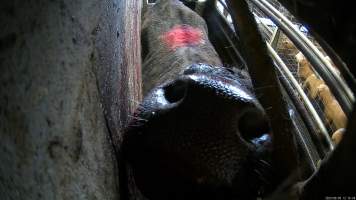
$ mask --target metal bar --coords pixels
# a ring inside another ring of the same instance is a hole
[[[329,152],[330,150],[326,148],[327,146],[325,141],[321,137],[320,130],[316,125],[314,120],[310,115],[307,109],[306,108],[304,103],[292,85],[283,74],[282,69],[281,71],[280,67],[276,66],[278,70],[281,75],[280,78],[279,78],[287,94],[286,94],[290,99],[291,103],[293,103],[295,109],[301,117],[302,122],[305,126],[307,130],[308,131],[304,131],[300,134],[303,134],[303,138],[307,138],[310,137],[312,142],[311,142],[313,147],[310,147],[311,151],[316,150],[317,157],[314,156],[315,160],[320,160],[320,158],[324,158]]]
[[[277,27],[274,32],[269,42],[271,46],[275,49],[277,47],[279,36],[280,38],[280,32],[281,32],[279,28]]]
[[[298,137],[303,150],[304,150],[306,155],[307,155],[309,162],[310,165],[314,172],[317,170],[317,162],[320,160],[320,158],[321,157],[317,156],[313,155],[312,151],[316,152],[315,151],[315,149],[311,150],[309,145],[305,139],[305,135],[301,131],[299,128],[300,124],[299,126],[298,123],[297,125],[295,117],[296,118],[295,114],[292,109],[289,117],[294,118],[292,121],[292,122],[295,127],[296,130],[296,134]],[[319,157],[319,159],[318,161],[318,157]]]
[[[272,161],[279,172],[278,177],[274,177],[280,181],[285,180],[286,177],[292,173],[297,165],[297,155],[294,136],[291,129],[292,125],[290,119],[285,115],[288,115],[288,110],[282,94],[279,88],[279,84],[276,71],[263,40],[258,30],[256,22],[245,0],[230,0],[226,2],[228,6],[233,12],[230,13],[232,17],[236,31],[238,31],[242,41],[250,75],[254,86],[256,95],[261,104],[265,108],[266,113],[270,120],[271,127],[273,131],[273,138]]]
[[[356,94],[356,80],[354,76],[349,69],[346,64],[334,50],[331,46],[322,39],[318,37],[314,38],[317,39],[319,43],[323,48],[323,49],[328,55],[332,60],[339,70],[343,77],[346,82],[351,90],[352,90],[353,94]]]
[[[324,137],[327,142],[328,146],[328,149],[333,150],[334,146],[322,121],[313,106],[296,79],[295,79],[293,75],[288,68],[274,50],[271,46],[270,44],[266,43],[268,49],[272,57],[281,68],[283,72],[291,82],[293,86],[296,90],[303,100],[307,109],[310,113],[311,115],[314,119],[317,125],[320,130],[320,132]]]
[[[215,25],[218,26],[218,30],[219,28],[230,45],[228,46],[233,50],[232,54],[235,54],[241,63],[243,67],[246,67],[247,66],[245,61],[243,57],[238,49],[232,40],[230,35],[228,34],[232,34],[237,38],[236,32],[235,32],[234,28],[231,23],[228,22],[225,16],[221,13],[219,11],[217,8],[217,3],[220,3],[227,12],[229,15],[228,9],[224,2],[221,0],[216,0],[216,1],[213,7],[212,6],[210,11],[209,9],[209,13],[217,12],[220,16],[220,18],[216,19],[220,21],[216,21],[215,19]],[[223,27],[225,23],[227,27]],[[238,63],[238,61],[234,61],[234,62]],[[209,24],[207,21],[208,26],[209,28]]]
[[[323,63],[315,54],[311,49],[297,34],[298,31],[293,28],[295,27],[289,27],[284,21],[289,20],[282,16],[284,18],[279,17],[258,0],[251,0],[254,4],[273,20],[276,25],[288,36],[297,47],[299,49],[302,51],[311,63],[313,68],[319,73],[327,84],[342,107],[345,112],[348,113],[352,110],[352,99],[349,99],[348,95],[346,97],[345,94],[348,94],[342,87],[336,80],[334,76],[328,70]]]
[[[275,8],[265,0],[258,0],[261,2],[286,24],[291,30],[293,30],[302,41],[307,44],[307,45],[312,51],[320,60],[324,65],[329,72],[333,75],[335,79],[345,92],[348,97],[352,102],[351,103],[355,101],[354,96],[352,92],[345,82],[333,69],[333,67],[330,62],[329,62],[325,59],[323,55],[311,41],[303,34],[293,26],[292,22],[291,22]]]
[[[327,160],[327,162],[323,162],[316,173],[306,181],[301,191],[302,191],[300,199],[322,199],[331,194],[338,194],[340,193],[344,195],[348,194],[353,195],[355,194],[355,185],[352,180],[356,180],[356,163],[354,160],[356,149],[356,136],[355,132],[356,128],[356,109],[354,109],[350,116],[349,122],[347,125],[346,131],[341,141],[338,145],[336,149],[330,155]],[[356,107],[356,101],[353,106]]]
[[[274,34],[273,33],[273,31],[265,24],[261,21],[260,22],[260,23],[263,27],[268,33],[270,35]],[[257,15],[253,13],[255,18],[259,18],[258,17]]]
[[[303,120],[306,125],[307,123],[307,127],[309,131],[309,132],[313,133],[314,143],[315,143],[319,146],[325,144],[319,141],[320,137],[319,137],[321,129],[316,122],[316,121],[312,115],[310,120],[310,111],[309,113],[305,106],[306,104],[304,101],[302,105],[299,105],[301,100],[303,101],[303,99],[299,100],[299,95],[297,98],[294,91],[293,94],[290,90],[292,86],[294,88],[297,86],[293,86],[289,81],[288,82],[285,76],[281,77],[280,77],[280,79],[286,90],[286,91],[294,102],[294,104],[298,104],[296,107],[299,113],[303,116]],[[270,46],[273,50],[274,51],[269,53],[273,53],[279,57],[275,50],[274,50],[277,44],[280,33],[280,29],[277,27],[272,37],[269,42]],[[325,155],[330,149],[325,147],[323,148],[317,148],[319,153],[321,157],[325,156]],[[280,67],[276,66],[282,75],[283,74],[282,69]],[[281,64],[280,63],[276,61],[276,59],[274,59],[277,64]],[[284,63],[280,58],[279,60],[284,64]],[[316,109],[313,107],[309,109]],[[330,146],[326,145],[326,147]],[[265,27],[268,28],[269,30],[269,27]],[[271,56],[274,58],[273,55]],[[269,51],[271,51],[270,48]],[[303,92],[305,95],[304,91]]]

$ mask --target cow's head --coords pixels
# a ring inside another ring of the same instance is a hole
[[[150,198],[155,199],[227,199],[235,197],[251,198],[264,191],[271,175],[271,169],[268,159],[270,142],[269,129],[269,124],[262,108],[254,96],[249,79],[241,73],[219,67],[215,67],[203,64],[194,64],[187,68],[173,80],[168,81],[156,87],[145,97],[129,127],[125,140],[125,154],[132,166],[136,182],[142,192]]]
[[[279,173],[272,170],[279,164],[276,160],[285,161],[273,158],[274,167],[269,162],[269,157],[285,150],[281,148],[274,148],[271,154],[271,141],[269,125],[262,108],[254,96],[249,79],[241,73],[218,67],[202,64],[189,64],[202,62],[218,66],[221,62],[207,38],[206,28],[202,19],[193,12],[180,5],[178,1],[159,1],[151,10],[147,8],[144,17],[142,36],[143,48],[143,74],[145,98],[134,116],[125,134],[123,150],[126,158],[132,167],[136,183],[143,194],[151,199],[253,199],[269,190],[274,189],[275,183],[272,176]],[[347,179],[355,180],[354,166],[351,156],[355,150],[356,135],[349,132],[356,129],[354,122],[350,124],[344,138],[339,146],[308,181],[295,187],[289,187],[278,190],[273,199],[292,199],[284,195],[295,194],[293,198],[310,199],[321,199],[329,195],[338,196],[346,194],[350,196],[354,190],[351,184],[339,184]],[[278,147],[276,143],[286,141],[281,136],[274,128],[274,147]],[[341,169],[342,176],[336,174],[334,169]],[[176,40],[172,40],[171,36],[182,36]],[[351,119],[356,119],[356,111],[354,111]],[[265,56],[264,52],[252,55]],[[274,99],[278,93],[267,97]],[[241,28],[255,23],[246,23]],[[152,89],[147,94],[145,87]],[[277,128],[275,118],[272,124]],[[251,34],[247,30],[244,35]],[[147,83],[153,77],[154,81]],[[289,156],[288,151],[283,156]],[[184,69],[185,65],[191,65]]]

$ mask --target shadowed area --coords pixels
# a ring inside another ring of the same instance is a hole
[[[268,162],[269,144],[270,146],[269,126],[263,110],[249,89],[248,80],[237,73],[222,68],[201,64],[196,64],[189,67],[173,81],[169,81],[153,89],[145,98],[129,127],[124,141],[125,155],[132,165],[136,182],[142,192],[151,199],[231,199],[239,197],[246,199],[253,198],[266,190],[266,186],[272,173]]]

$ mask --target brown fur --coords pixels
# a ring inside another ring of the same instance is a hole
[[[298,75],[302,80],[306,80],[310,75],[314,74],[314,71],[312,69],[310,64],[301,52],[295,56],[298,63]]]
[[[321,101],[323,102],[324,106],[324,111],[325,115],[329,122],[333,124],[337,129],[346,127],[347,119],[347,118],[339,103],[335,100],[334,96],[331,93],[327,85],[320,85],[318,88],[318,95]]]
[[[295,56],[299,51],[295,46],[292,41],[291,41],[287,38],[286,38],[281,42],[281,46],[280,48],[282,52],[283,50],[283,53],[288,55]]]
[[[332,140],[336,145],[340,143],[344,135],[345,131],[345,129],[343,128],[341,128],[337,130],[332,134]]]
[[[318,78],[317,78],[315,74],[313,74],[306,78],[306,79],[304,83],[303,82],[303,87],[307,89],[308,90],[310,95],[313,99],[317,98],[318,92],[318,87],[321,85],[325,84],[324,81]]]
[[[318,78],[316,74],[313,70],[310,64],[301,52],[295,56],[298,63],[298,74],[299,78],[303,81],[303,87],[309,91],[310,96],[314,99],[319,98],[324,106],[324,113],[327,120],[334,125],[336,129],[345,128],[346,126],[347,118],[345,114],[340,105],[332,94],[329,88],[322,79]]]
[[[194,63],[208,63],[217,66],[223,66],[216,52],[212,47],[207,34],[208,33],[206,24],[204,20],[194,12],[177,0],[158,0],[156,4],[149,9],[144,9],[142,25],[142,46],[144,47],[142,50],[143,62],[142,67],[143,89],[143,95],[146,95],[151,89],[167,80],[172,80],[176,74],[180,73],[188,66]],[[172,50],[167,47],[162,40],[162,35],[163,35],[177,25],[187,25],[202,30],[203,34],[203,43],[194,47],[183,47],[176,50]]]

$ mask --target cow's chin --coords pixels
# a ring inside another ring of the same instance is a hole
[[[152,199],[211,199],[254,198],[261,193],[266,190],[271,174],[269,162],[270,139],[268,122],[262,109],[250,91],[233,76],[221,76],[222,73],[208,69],[200,70],[188,68],[187,73],[182,74],[175,80],[166,83],[152,90],[146,97],[134,117],[125,135],[124,142],[124,153],[132,167],[136,183],[144,195]]]

